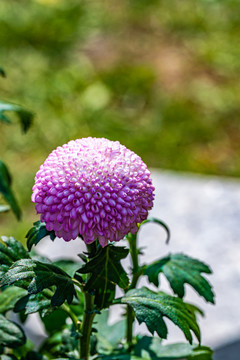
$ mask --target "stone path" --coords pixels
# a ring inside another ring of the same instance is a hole
[[[153,170],[152,174],[156,192],[155,206],[150,215],[158,217],[167,223],[171,230],[171,240],[169,245],[165,245],[165,232],[157,225],[145,225],[140,232],[139,239],[141,246],[146,247],[145,254],[142,258],[142,263],[152,261],[171,252],[182,252],[191,256],[196,257],[210,265],[214,274],[208,277],[214,287],[216,295],[216,306],[207,303],[194,292],[191,288],[187,286],[187,300],[196,304],[204,310],[206,317],[199,320],[202,331],[203,344],[215,347],[239,338],[240,328],[240,238],[239,234],[240,222],[240,182],[220,178],[182,174],[171,172]],[[38,251],[52,259],[56,259],[60,257],[77,258],[77,254],[84,248],[82,241],[78,240],[67,243],[59,239],[52,242],[46,239],[36,247]],[[173,325],[169,324],[169,341],[172,342],[185,340],[180,331]],[[166,281],[162,278],[161,289],[170,291]],[[112,313],[112,321],[119,316],[121,309]],[[141,332],[146,333],[146,328],[142,325],[138,328]],[[146,280],[141,284],[147,284]]]

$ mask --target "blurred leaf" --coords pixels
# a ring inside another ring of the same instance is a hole
[[[18,204],[12,191],[11,187],[12,179],[11,181],[11,176],[6,165],[0,160],[0,192],[11,207],[11,208],[19,221],[21,217],[21,212]]]
[[[196,345],[191,345],[187,343],[176,343],[167,345],[163,345],[161,339],[155,337],[143,336],[137,338],[137,343],[134,347],[133,353],[141,358],[145,353],[145,357],[148,353],[149,359],[155,360],[160,359],[166,360],[175,359],[184,359],[191,354]]]
[[[0,279],[4,273],[9,269],[14,262],[18,260],[23,259],[29,258],[29,254],[28,253],[20,242],[16,240],[12,237],[2,237],[2,243],[0,240]]]
[[[6,77],[6,74],[3,68],[0,67],[0,76],[5,77]]]
[[[66,299],[69,304],[72,302],[75,291],[74,284],[70,276],[62,270],[56,266],[52,264],[44,263],[30,259],[23,259],[25,260],[20,260],[14,263],[8,271],[4,274],[0,283],[0,286],[15,284],[17,285],[22,280],[28,283],[28,290],[29,294],[36,294],[40,292],[44,289],[52,286],[56,286],[56,290],[51,300],[51,306],[60,306]]]
[[[18,347],[22,345],[26,342],[26,339],[24,334],[22,330],[18,325],[13,322],[8,320],[1,314],[0,315],[0,344],[7,347],[14,348]]]
[[[15,304],[20,298],[26,294],[26,292],[25,290],[18,287],[11,286],[6,288],[1,292],[0,293],[0,313],[4,314],[6,312],[13,309]]]
[[[0,213],[3,212],[8,212],[10,209],[10,207],[6,205],[0,205]]]
[[[49,231],[46,229],[46,225],[45,222],[37,221],[38,222],[34,222],[33,226],[28,232],[26,236],[27,240],[27,246],[29,251],[30,251],[33,245],[37,245],[40,241],[42,239],[47,236],[50,236],[50,239],[53,241],[56,237],[55,232],[53,231]]]
[[[48,358],[47,357],[43,355],[38,352],[34,351],[29,351],[24,358],[25,359],[21,358],[21,360],[48,360]]]
[[[17,360],[16,356],[11,354],[6,355],[2,354],[1,356],[0,354],[0,360]]]
[[[45,316],[41,319],[48,334],[53,334],[56,332],[60,331],[66,324],[66,320],[68,316],[63,310],[59,309],[56,310],[47,316]]]
[[[98,329],[97,330],[97,334],[96,334],[98,342],[97,345],[98,352],[101,353],[108,354],[113,353],[117,346],[125,336],[126,328],[126,323],[125,319],[119,321],[111,325],[108,324],[108,320],[109,312],[108,310],[103,310],[100,315],[96,315],[95,318],[94,328]]]
[[[197,292],[209,302],[214,303],[214,296],[211,285],[209,283],[200,273],[205,273],[210,274],[211,272],[210,268],[205,264],[196,259],[194,259],[182,254],[170,254],[170,255],[155,262],[147,266],[144,272],[144,274],[148,276],[149,281],[153,283],[155,286],[159,286],[159,282],[158,277],[160,273],[164,274],[168,280],[175,294],[182,298],[185,294],[184,285],[186,283],[190,284]]]
[[[77,272],[83,274],[87,273],[91,273],[91,275],[85,286],[85,290],[89,292],[95,292],[95,303],[97,307],[101,309],[105,307],[112,302],[115,292],[115,285],[117,285],[121,288],[126,289],[129,283],[129,280],[127,274],[121,265],[120,260],[124,259],[128,255],[129,251],[128,249],[121,247],[116,247],[112,245],[107,246],[99,249],[96,255],[87,263],[82,266]]]
[[[213,356],[213,350],[211,348],[204,346],[198,346],[200,347],[195,347],[192,352],[187,358],[187,360],[213,360],[212,354]]]
[[[15,112],[19,119],[23,132],[26,133],[30,127],[33,121],[34,116],[32,112],[28,111],[22,107],[17,105],[0,101],[0,121],[4,122],[11,123],[11,121],[8,116],[6,116],[5,112]]]
[[[164,315],[182,330],[187,340],[192,344],[192,336],[191,331],[193,331],[200,343],[200,331],[194,315],[184,302],[180,299],[169,295],[163,292],[156,293],[144,287],[143,288],[130,290],[121,298],[116,300],[116,303],[124,303],[130,305],[134,311],[137,319],[140,324],[144,321],[152,335],[156,331],[160,337],[166,339],[168,331],[165,323],[163,319]]]

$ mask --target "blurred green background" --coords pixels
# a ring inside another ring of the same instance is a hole
[[[239,0],[97,0],[0,0],[0,64],[8,74],[6,79],[0,79],[0,98],[25,106],[36,114],[34,124],[27,134],[23,136],[19,127],[1,124],[0,141],[0,152],[2,160],[7,163],[14,178],[14,188],[24,213],[22,222],[18,224],[12,214],[1,215],[0,222],[3,234],[23,237],[33,221],[38,219],[30,199],[34,176],[39,166],[53,149],[72,139],[89,136],[104,137],[119,141],[141,156],[149,167],[231,176],[240,176],[240,83],[239,79],[240,65],[240,4]]]

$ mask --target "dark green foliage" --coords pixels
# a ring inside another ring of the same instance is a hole
[[[14,195],[11,188],[12,180],[11,176],[6,165],[0,160],[0,192],[11,207],[12,210],[16,216],[19,221],[21,217],[21,211]],[[0,120],[1,118],[1,111],[0,113]]]
[[[177,294],[180,298],[184,297],[185,292],[184,285],[186,283],[190,284],[205,300],[209,302],[214,303],[214,294],[211,286],[207,280],[200,274],[203,273],[211,274],[210,268],[205,264],[196,259],[191,258],[183,254],[170,254],[170,255],[157,261],[152,264],[147,266],[144,272],[144,274],[148,276],[149,281],[153,283],[157,288],[159,285],[159,280],[158,278],[160,273],[163,273],[169,281],[170,285],[176,295]]]
[[[9,117],[5,113],[11,111],[9,112],[13,112],[18,116],[21,126],[23,133],[27,132],[31,125],[33,120],[34,114],[29,111],[18,105],[13,104],[0,101],[0,121],[7,123],[12,123],[12,122]]]
[[[46,229],[46,225],[45,222],[37,221],[38,222],[34,222],[33,226],[28,232],[26,236],[27,240],[27,246],[29,251],[30,251],[33,245],[37,245],[41,239],[42,239],[47,236],[50,236],[50,238],[52,241],[54,240],[56,236],[54,231],[49,231]]]
[[[30,259],[23,259],[25,260],[20,260],[14,263],[8,271],[4,275],[0,283],[1,286],[14,284],[20,286],[27,287],[29,294],[36,294],[40,292],[44,289],[52,286],[56,286],[56,290],[51,300],[51,306],[60,306],[66,299],[70,305],[75,294],[74,284],[70,276],[62,270],[56,266],[52,264],[44,263]]]
[[[0,76],[5,77],[6,77],[6,74],[3,68],[0,67]]]
[[[53,335],[54,333],[59,331],[66,326],[66,320],[68,317],[68,315],[64,311],[60,309],[56,309],[55,311],[41,318],[44,326],[46,330],[49,335]]]
[[[26,340],[25,336],[22,330],[18,325],[11,321],[7,320],[1,313],[0,316],[0,343],[2,346],[6,346],[11,348],[15,348],[20,346],[24,344]]]
[[[0,313],[3,314],[10,310],[12,310],[14,307],[16,302],[21,298],[27,293],[26,290],[13,286],[11,286],[6,288],[1,292],[0,293]]]
[[[139,289],[134,289],[127,292],[121,299],[117,300],[117,303],[124,303],[130,305],[134,311],[137,319],[140,324],[144,321],[152,335],[156,331],[160,337],[166,339],[168,331],[163,318],[165,316],[171,320],[176,325],[182,330],[187,340],[192,344],[192,337],[191,330],[195,334],[200,343],[201,336],[199,328],[196,322],[195,315],[187,305],[180,299],[169,295],[163,292],[156,293],[146,288]]]
[[[14,307],[14,312],[19,312],[23,311],[27,315],[32,313],[39,312],[45,309],[50,309],[51,307],[51,298],[48,298],[44,293],[44,289],[43,292],[35,294],[29,294],[19,299],[16,303]]]
[[[20,242],[16,240],[12,237],[2,237],[2,243],[0,240],[0,279],[2,276],[9,268],[14,262],[19,260],[21,259],[25,259],[29,258],[29,255]]]
[[[123,259],[128,255],[129,250],[125,248],[121,247],[116,247],[112,245],[109,245],[104,248],[100,248],[95,256],[87,263],[80,268],[77,272],[82,274],[91,273],[91,275],[85,286],[86,291],[95,293],[95,303],[97,307],[101,309],[105,307],[111,303],[114,297],[115,293],[115,286],[117,285],[121,288],[125,289],[128,287],[129,281],[127,274],[123,268],[120,262]]]

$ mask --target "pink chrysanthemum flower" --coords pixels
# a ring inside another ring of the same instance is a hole
[[[88,138],[72,141],[58,148],[51,153],[37,172],[33,188],[32,201],[36,203],[36,211],[41,214],[41,221],[46,223],[47,230],[54,230],[56,236],[62,237],[66,242],[81,235],[87,245],[98,239],[102,247],[106,246],[109,242],[118,241],[130,232],[135,233],[138,229],[136,225],[146,219],[149,211],[153,207],[154,190],[148,169],[139,156],[122,145],[117,141],[112,141],[102,138]]]

